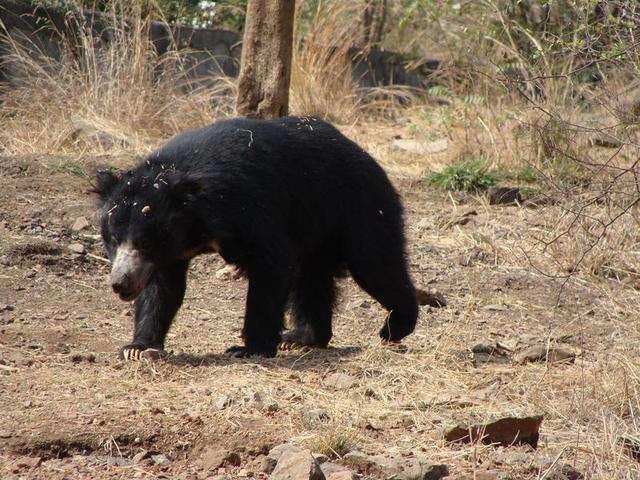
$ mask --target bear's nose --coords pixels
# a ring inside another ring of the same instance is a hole
[[[111,286],[112,286],[113,291],[117,294],[125,294],[129,290],[129,286],[127,280],[126,282],[126,278],[121,280],[112,282]]]

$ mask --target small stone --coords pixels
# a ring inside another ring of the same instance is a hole
[[[269,478],[271,480],[325,480],[325,476],[319,466],[308,451],[297,449],[299,450],[288,450],[284,451],[277,462],[276,466]]]
[[[520,192],[519,188],[513,187],[493,187],[489,189],[487,194],[489,201],[489,205],[507,205],[514,204],[522,202],[522,196]]]
[[[292,451],[299,452],[303,450],[296,445],[291,443],[283,443],[275,446],[270,450],[265,458],[264,466],[263,472],[267,473],[271,473],[274,469],[278,461],[282,456],[285,452]]]
[[[17,459],[15,463],[16,467],[23,468],[35,468],[39,467],[42,462],[42,457],[35,457],[25,456]]]
[[[151,459],[155,465],[161,465],[159,466],[169,465],[171,462],[171,460],[167,455],[163,454],[158,454],[156,455],[151,455]]]
[[[316,428],[328,422],[331,418],[328,412],[322,409],[306,409],[302,411],[302,422],[305,428]]]
[[[15,307],[12,305],[6,304],[4,305],[0,305],[0,313],[5,312],[5,311],[8,312],[14,311]]]
[[[74,253],[78,254],[83,255],[86,251],[85,247],[82,244],[78,243],[73,243],[69,245],[68,244],[67,249],[70,251]]]
[[[335,372],[327,376],[324,380],[324,385],[330,388],[337,390],[343,390],[348,389],[354,387],[358,385],[358,380],[355,378],[347,374],[339,372]]]
[[[356,450],[352,450],[343,456],[342,459],[347,465],[351,466],[360,470],[366,470],[372,466],[375,462],[371,456],[363,452]]]
[[[241,458],[239,454],[226,449],[222,449],[213,447],[207,447],[203,452],[200,458],[200,463],[205,470],[215,470],[226,465],[239,466],[241,463]]]
[[[348,470],[342,470],[340,471],[334,472],[328,475],[325,475],[326,480],[356,480],[358,477],[355,473]]]
[[[217,409],[222,410],[229,407],[230,406],[234,403],[233,399],[226,395],[221,395],[216,401],[215,405]]]
[[[506,417],[484,425],[468,425],[457,426],[445,432],[444,436],[447,441],[459,443],[472,443],[479,440],[486,444],[499,444],[506,447],[518,444],[527,444],[536,449],[539,437],[539,431],[543,418],[542,416],[531,416],[529,417]]]
[[[4,439],[13,437],[12,436],[12,434],[10,431],[4,430],[0,430],[0,438],[4,438]]]
[[[89,221],[83,216],[79,216],[74,222],[71,228],[73,232],[79,232],[89,227],[90,225]]]
[[[275,401],[270,401],[265,404],[264,409],[267,412],[273,413],[278,411],[279,409],[279,404]]]
[[[540,473],[544,473],[544,480],[581,480],[585,478],[584,474],[571,465],[554,461],[549,462],[540,469]]]

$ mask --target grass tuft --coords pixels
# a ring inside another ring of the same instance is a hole
[[[481,157],[470,157],[458,163],[447,166],[443,171],[430,174],[428,178],[429,182],[442,188],[448,190],[474,192],[483,191],[496,184],[498,180],[498,176],[495,171],[490,170],[485,159]]]

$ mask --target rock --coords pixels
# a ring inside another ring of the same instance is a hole
[[[355,473],[348,470],[340,470],[342,471],[337,471],[325,476],[326,480],[356,480],[358,477]]]
[[[85,248],[84,245],[83,245],[79,243],[72,243],[67,246],[67,249],[73,253],[79,254],[81,255],[87,252]]]
[[[168,353],[164,350],[152,348],[147,349],[142,351],[139,356],[140,360],[144,360],[148,362],[155,362],[167,357]]]
[[[316,428],[323,425],[327,423],[331,418],[328,412],[322,409],[301,409],[302,421],[303,425],[307,428],[311,429]]]
[[[72,231],[77,232],[79,232],[89,227],[90,225],[89,221],[83,216],[79,216],[74,222],[71,227]]]
[[[279,409],[279,404],[275,401],[268,401],[264,406],[264,410],[267,412],[273,413],[278,411]]]
[[[12,434],[10,431],[6,430],[0,430],[0,438],[4,439],[13,437],[12,436]]]
[[[536,449],[539,437],[539,431],[543,418],[542,416],[531,416],[529,417],[506,417],[490,423],[482,425],[457,426],[445,432],[444,436],[447,441],[459,443],[472,443],[480,440],[486,444],[499,444],[505,447],[521,444],[527,444]]]
[[[42,462],[42,457],[37,457],[26,456],[20,457],[15,461],[15,466],[19,468],[35,468],[39,467]]]
[[[299,452],[303,450],[296,445],[291,443],[285,443],[273,447],[268,453],[266,458],[265,473],[271,473],[274,469],[278,461],[283,454],[288,451],[292,451]]]
[[[371,456],[363,452],[357,450],[353,450],[345,454],[342,458],[343,462],[352,467],[361,470],[367,470],[376,463]]]
[[[545,465],[540,467],[539,475],[545,475],[542,477],[546,480],[580,480],[585,478],[584,474],[571,465],[552,460]]]
[[[428,142],[409,139],[394,139],[392,143],[392,147],[397,150],[401,150],[420,155],[436,154],[446,151],[449,145],[448,139],[444,138],[433,141],[428,141]]]
[[[200,465],[207,470],[215,470],[226,465],[239,466],[241,463],[241,458],[239,454],[226,449],[223,449],[215,447],[207,447],[203,452],[200,458]]]
[[[447,302],[446,299],[442,293],[437,291],[433,290],[428,291],[423,289],[417,288],[416,291],[416,297],[419,305],[427,305],[435,308],[439,308],[447,306]]]
[[[550,345],[540,344],[538,345],[534,345],[519,352],[514,356],[514,360],[520,364],[532,362],[545,362],[552,363],[565,362],[570,363],[574,362],[576,357],[581,353],[581,351],[569,345]]]
[[[216,401],[215,405],[217,409],[222,410],[232,405],[233,405],[234,401],[233,399],[226,395],[221,395]]]
[[[522,196],[520,192],[519,188],[513,187],[493,187],[488,190],[487,195],[490,205],[509,205],[523,202],[522,201]]]
[[[171,460],[167,455],[163,454],[157,454],[155,455],[151,455],[151,459],[155,465],[165,466],[170,464]]]
[[[343,390],[348,389],[354,387],[358,385],[358,381],[356,378],[349,375],[345,373],[338,372],[334,372],[326,377],[323,382],[326,387],[332,388],[336,390]]]
[[[399,454],[367,455],[361,452],[355,451],[347,454],[343,457],[343,461],[349,465],[360,470],[369,473],[381,473],[387,478],[392,478],[395,480],[412,480],[416,479],[425,480],[439,480],[447,475],[449,471],[447,465],[433,464],[423,458],[413,456],[409,457],[405,457]]]
[[[273,471],[269,477],[270,480],[325,480],[325,476],[320,467],[314,459],[309,451],[298,449],[287,449],[281,454]]]
[[[505,364],[510,362],[511,360],[506,351],[497,343],[491,340],[483,340],[471,347],[474,366],[480,366],[489,363]]]

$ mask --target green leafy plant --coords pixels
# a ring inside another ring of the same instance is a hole
[[[490,170],[485,159],[481,157],[472,157],[462,160],[461,162],[447,166],[443,171],[430,174],[428,178],[429,182],[442,188],[450,190],[476,192],[485,190],[490,187],[496,184],[498,180],[498,174],[494,171]]]

